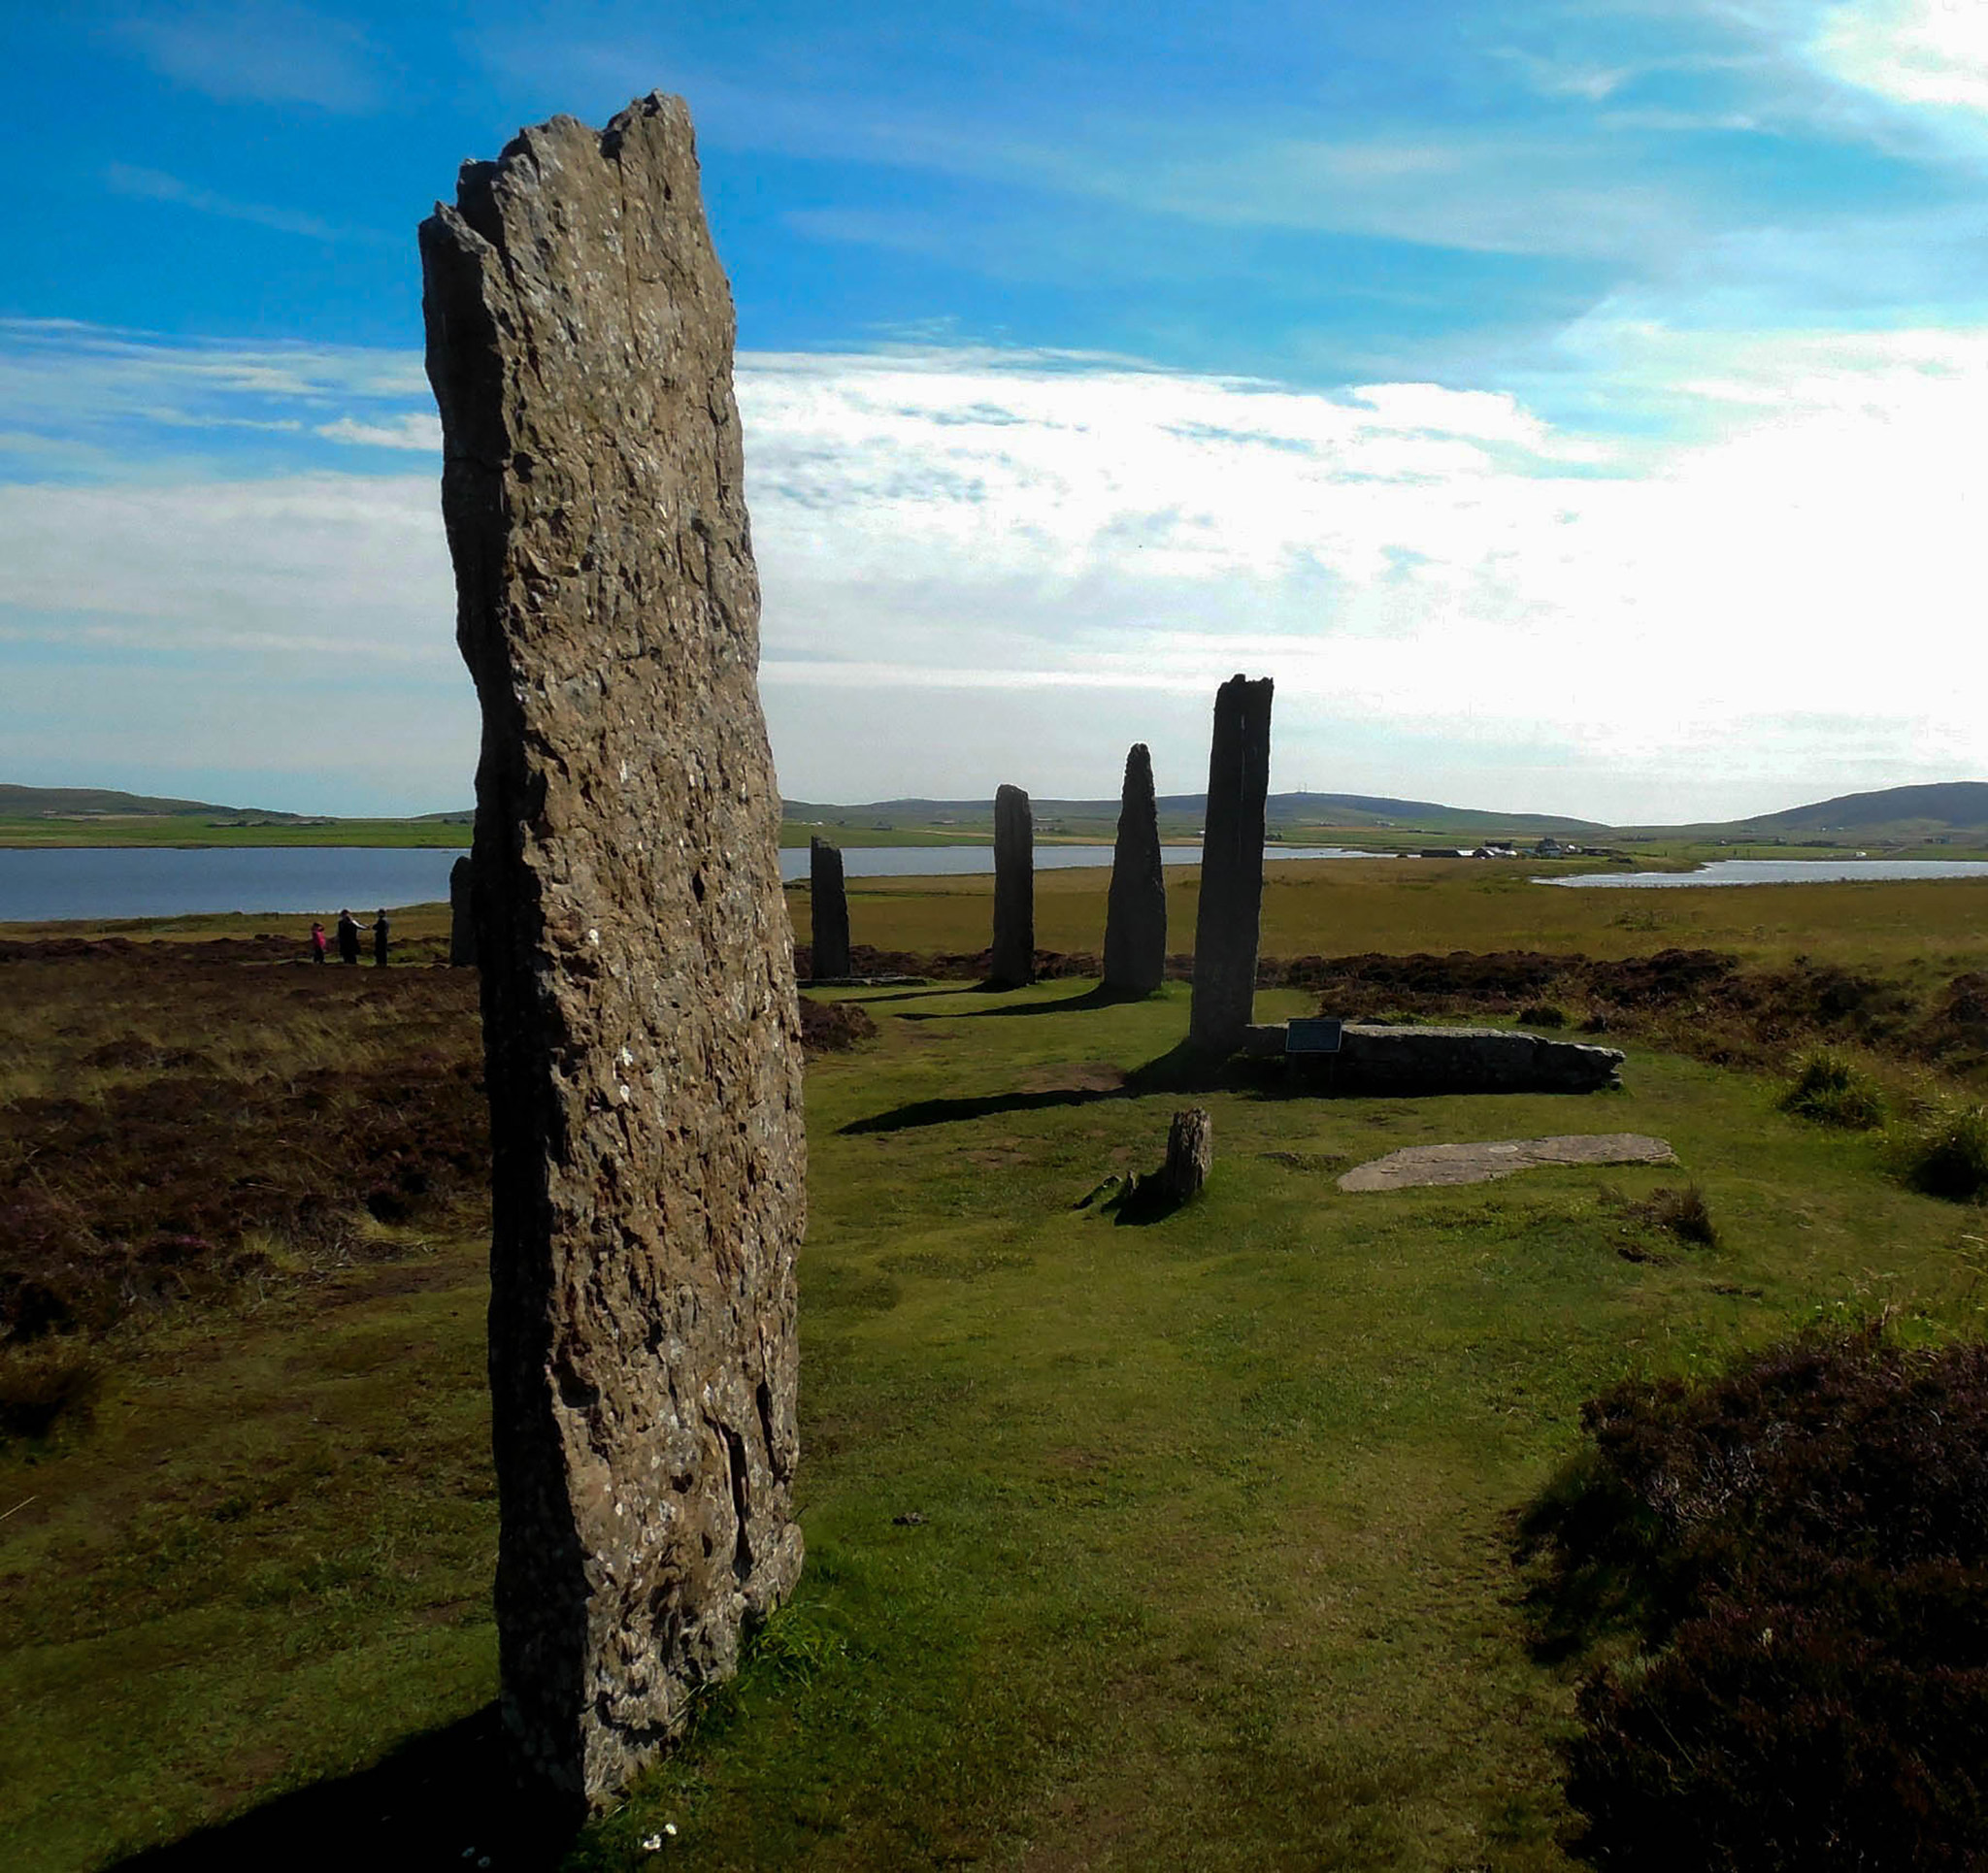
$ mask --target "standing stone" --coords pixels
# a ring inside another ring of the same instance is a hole
[[[472,900],[472,860],[466,856],[456,860],[451,867],[449,877],[450,931],[448,959],[450,967],[475,967],[477,962],[476,929]]]
[[[847,977],[851,972],[849,925],[843,858],[839,848],[818,837],[811,837],[811,936],[812,975],[816,981]]]
[[[1027,792],[1006,783],[997,789],[994,809],[995,886],[992,947],[989,979],[996,987],[1023,986],[1034,977],[1033,827],[1030,800]]]
[[[1214,708],[1197,920],[1189,1039],[1202,1051],[1226,1056],[1239,1050],[1251,1018],[1259,939],[1273,679],[1250,681],[1239,674],[1218,690]]]
[[[742,1627],[789,1592],[803,1561],[789,1492],[797,1456],[794,1263],[806,1212],[797,1002],[776,844],[780,808],[755,683],[759,610],[732,380],[734,308],[704,221],[691,122],[681,100],[652,94],[596,132],[566,116],[523,131],[495,161],[465,164],[455,201],[421,225],[429,367],[444,427],[443,509],[458,585],[457,635],[482,707],[474,865],[494,1167],[489,1356],[500,1516],[496,1605],[504,1717],[527,1771],[598,1807],[681,1725],[696,1689],[736,1669]]]
[[[1148,748],[1143,744],[1133,744],[1127,757],[1109,895],[1104,955],[1104,988],[1112,992],[1143,995],[1156,990],[1163,980],[1166,955],[1167,903],[1157,821],[1156,799]]]
[[[1167,1198],[1175,1203],[1184,1203],[1198,1195],[1206,1184],[1212,1163],[1211,1116],[1206,1109],[1197,1107],[1176,1111],[1171,1123],[1165,1163],[1161,1174],[1161,1187]]]

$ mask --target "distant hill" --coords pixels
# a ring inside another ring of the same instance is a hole
[[[1287,792],[1269,796],[1265,812],[1270,827],[1467,836],[1539,837],[1549,834],[1579,838],[1622,833],[1705,838],[1988,844],[1988,780],[1908,785],[1841,796],[1743,820],[1684,826],[1618,828],[1569,816],[1455,807],[1434,802],[1336,793]],[[0,819],[91,819],[194,817],[295,825],[332,823],[326,817],[104,789],[32,787],[0,783]],[[854,805],[783,800],[783,816],[791,822],[842,823],[868,831],[935,832],[983,838],[991,830],[991,795],[968,801],[907,797]],[[1032,803],[1038,830],[1052,824],[1071,834],[1108,837],[1118,813],[1118,799],[1076,800],[1037,796]],[[1206,814],[1205,793],[1161,796],[1157,803],[1163,832],[1175,838],[1193,833]],[[414,816],[408,824],[468,825],[475,815],[468,807]]]
[[[1266,804],[1266,817],[1271,824],[1295,823],[1353,828],[1362,826],[1445,831],[1593,834],[1608,830],[1599,823],[1572,817],[1533,813],[1509,813],[1456,807],[1435,803],[1388,798],[1306,792],[1271,795]],[[1206,812],[1206,794],[1169,797],[1186,810]]]
[[[1804,835],[1864,838],[1923,838],[1956,835],[1988,835],[1988,782],[1964,781],[1912,785],[1846,795],[1736,823],[1743,831],[1785,837]]]
[[[1607,830],[1595,822],[1561,816],[1457,808],[1435,803],[1339,794],[1284,793],[1270,796],[1266,804],[1266,821],[1274,827],[1306,826],[1357,830],[1365,828],[1481,835],[1596,834]],[[983,828],[991,817],[991,797],[965,801],[904,799],[845,805],[785,800],[784,815],[791,821],[887,821],[906,828],[954,822],[963,831]],[[1034,797],[1031,804],[1038,828],[1048,822],[1114,822],[1120,805],[1116,798],[1087,801]],[[1156,806],[1163,826],[1190,821],[1198,825],[1206,811],[1206,793],[1160,796]]]
[[[0,818],[131,816],[163,817],[201,815],[247,816],[274,821],[293,821],[303,816],[267,809],[239,807],[190,800],[138,795],[113,790],[73,788],[41,788],[0,783]]]

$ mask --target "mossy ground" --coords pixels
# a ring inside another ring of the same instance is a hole
[[[801,1269],[804,1583],[676,1755],[573,1846],[574,1865],[1499,1868],[1566,1867],[1556,1742],[1572,1726],[1573,1679],[1532,1653],[1511,1555],[1515,1519],[1575,1447],[1579,1403],[1624,1375],[1699,1371],[1805,1321],[1891,1311],[1914,1333],[1976,1331],[1983,1312],[1981,1214],[1910,1192],[1884,1172],[1878,1144],[1783,1116],[1773,1081],[1632,1047],[1624,1093],[1580,1099],[1326,1101],[1237,1086],[1192,1096],[1213,1112],[1216,1171],[1198,1203],[1143,1228],[1077,1202],[1108,1175],[1156,1167],[1179,1094],[1126,1091],[1125,1072],[1168,1053],[1185,1029],[1185,991],[1112,1006],[1061,980],[1003,997],[949,986],[853,992],[879,1024],[876,1039],[809,1067],[812,1224]],[[0,1455],[0,1828],[21,1869],[85,1868],[346,1774],[484,1707],[496,1690],[480,1228],[447,1216],[383,1232],[391,1252],[115,1331],[93,1416]],[[1352,886],[1367,929],[1339,934],[1355,899],[1267,900],[1267,950],[1492,947],[1516,904],[1436,866],[1428,878]],[[1337,1170],[1406,1144],[1586,1130],[1653,1132],[1676,1146],[1679,1168],[1537,1171],[1490,1186],[1345,1196]],[[1833,910],[1760,903],[1763,945],[1978,954],[1966,928],[1885,933],[1854,886]],[[15,1084],[46,1091],[30,1054],[89,1048],[130,1027],[130,1009],[75,1006],[53,1019],[45,994],[11,1053]],[[980,939],[947,890],[891,889],[897,945],[938,949]],[[1692,1248],[1640,1208],[1681,1175],[1702,1190],[1719,1244]],[[1593,947],[1605,917],[1537,890],[1532,944]],[[1044,874],[1045,940],[1095,948],[1100,875],[1087,910]],[[460,1846],[521,1863],[446,1786],[422,1797]],[[246,1021],[259,990],[317,973],[244,967]],[[1309,1011],[1308,996],[1263,994],[1262,1016]],[[231,1864],[225,1830],[183,1864]]]

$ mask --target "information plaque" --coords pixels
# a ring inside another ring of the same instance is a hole
[[[1335,1018],[1293,1019],[1287,1024],[1285,1046],[1286,1055],[1326,1055],[1339,1053],[1342,1042],[1342,1022]]]

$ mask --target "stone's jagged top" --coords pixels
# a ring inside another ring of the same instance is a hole
[[[1033,823],[1029,795],[1019,787],[1004,784],[997,788],[994,809],[995,890],[989,981],[1005,988],[1024,985],[1034,979]]]
[[[759,607],[732,380],[733,307],[704,221],[689,115],[678,99],[649,97],[597,133],[567,117],[524,130],[496,162],[465,165],[456,201],[421,225],[429,373],[445,426],[443,504],[458,588],[457,638],[482,705],[473,884],[494,1148],[490,1364],[500,1511],[497,1613],[505,1718],[528,1771],[598,1806],[680,1726],[697,1688],[735,1669],[743,1624],[777,1603],[797,1578],[794,1263],[806,1210],[798,1015],[777,852],[779,799],[755,685]]]
[[[1219,688],[1214,707],[1196,936],[1190,1031],[1192,1044],[1208,1054],[1227,1056],[1241,1047],[1251,1018],[1259,939],[1273,683],[1269,677],[1253,681],[1240,674]]]
[[[1154,781],[1146,744],[1133,744],[1127,756],[1109,894],[1104,955],[1104,987],[1110,992],[1146,995],[1159,987],[1164,977],[1167,935],[1167,904]]]

